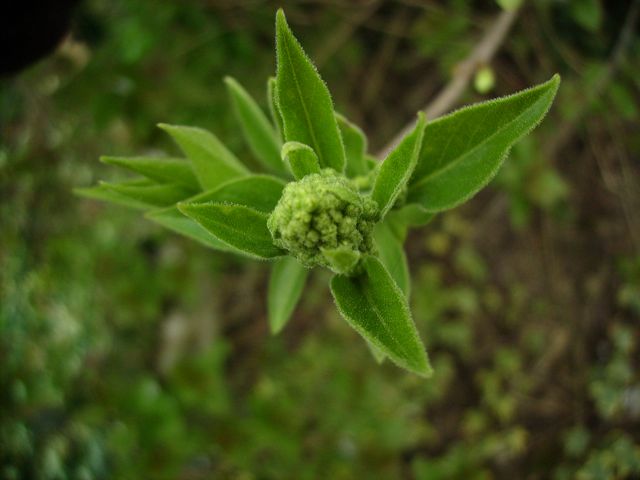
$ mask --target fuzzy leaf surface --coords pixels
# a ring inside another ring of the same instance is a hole
[[[285,253],[273,244],[271,235],[267,227],[268,214],[243,205],[224,203],[208,202],[204,203],[185,203],[177,205],[180,211],[198,223],[215,237],[235,249],[251,257],[259,259],[269,259],[281,256]]]
[[[248,170],[222,143],[215,135],[201,128],[160,124],[159,127],[168,132],[192,162],[198,180],[203,190],[212,189],[229,180],[249,174]]]
[[[276,97],[284,126],[284,136],[286,141],[296,141],[311,146],[318,156],[321,167],[329,167],[339,172],[343,171],[345,164],[345,152],[334,114],[332,99],[326,85],[288,26],[283,11],[279,10],[276,16],[276,50],[277,54]]]
[[[309,271],[299,263],[292,257],[287,256],[276,261],[273,265],[269,281],[267,301],[268,314],[270,327],[273,334],[280,332],[290,318],[301,296]]]
[[[365,159],[365,155],[367,148],[367,139],[365,134],[358,126],[351,122],[344,116],[336,113],[336,117],[343,141],[345,149],[346,159],[346,174],[350,177],[365,175],[370,171]]]
[[[212,201],[219,203],[232,203],[249,207],[264,213],[269,213],[274,209],[280,198],[285,185],[284,181],[276,177],[268,175],[252,175],[232,180],[225,183],[216,188],[200,194],[189,199],[188,203],[200,203]]]
[[[349,277],[338,275],[334,276],[330,286],[338,309],[348,323],[369,342],[380,350],[399,366],[423,376],[430,376],[431,370],[424,347],[421,342],[411,316],[406,298],[382,264],[377,258],[370,256],[362,259],[363,273],[357,276]]]
[[[408,264],[405,252],[402,243],[394,233],[391,227],[385,222],[379,222],[374,229],[374,240],[378,251],[378,255],[381,261],[397,285],[402,291],[405,297],[409,298],[410,288],[410,277]]]
[[[199,224],[179,211],[177,207],[173,206],[168,208],[153,210],[148,212],[144,217],[174,232],[196,241],[207,247],[221,251],[239,253],[215,237]]]
[[[371,196],[378,204],[382,218],[391,208],[404,187],[405,188],[417,164],[424,135],[426,123],[424,114],[420,112],[414,130],[404,138],[390,153],[380,166],[374,184]]]
[[[244,88],[234,79],[226,76],[225,83],[234,108],[235,113],[251,151],[255,156],[267,169],[279,173],[286,173],[280,158],[281,141],[278,134],[260,107]]]
[[[270,113],[273,123],[276,127],[281,142],[284,141],[284,128],[282,116],[279,109],[277,98],[277,82],[275,77],[269,77],[267,84],[267,97],[269,104],[269,109]]]
[[[189,198],[186,202],[191,203],[201,203],[213,201],[220,203],[232,203],[246,206],[263,213],[268,214],[274,209],[281,195],[285,184],[284,180],[268,175],[253,175],[232,180],[214,189]],[[186,216],[175,205],[168,208],[155,210],[147,214],[147,218],[175,232],[198,241],[206,246],[219,250],[236,251],[223,243],[197,222]]]
[[[299,180],[307,175],[320,172],[320,168],[318,158],[312,148],[302,143],[291,141],[293,142],[288,142],[283,145],[281,154],[283,162],[287,165],[296,179]]]
[[[159,183],[175,183],[190,189],[195,193],[201,189],[189,160],[178,158],[152,157],[123,157],[103,156],[100,160],[106,164],[118,166],[140,174]]]
[[[549,109],[559,86],[560,78],[556,74],[552,79],[540,85],[509,96],[467,107],[429,123],[425,131],[425,139],[416,168],[410,183],[409,201],[419,203],[429,212],[437,212],[452,208],[466,201],[490,181],[502,164],[511,146],[534,128],[543,118]]]

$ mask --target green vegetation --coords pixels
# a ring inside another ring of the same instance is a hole
[[[466,204],[409,233],[404,226],[426,223],[433,215],[410,204],[421,196],[397,191],[399,204],[373,232],[380,259],[395,258],[391,276],[410,301],[415,325],[428,350],[434,374],[428,381],[385,362],[374,365],[368,348],[333,308],[326,270],[300,271],[279,259],[270,275],[268,265],[213,250],[226,246],[201,234],[170,202],[141,222],[139,213],[74,196],[72,191],[108,179],[104,195],[129,202],[132,189],[146,193],[133,205],[144,211],[167,192],[137,183],[113,165],[154,177],[152,184],[171,184],[176,198],[202,191],[200,179],[176,160],[177,150],[155,123],[198,125],[217,134],[246,170],[270,172],[233,180],[259,182],[252,192],[278,192],[281,147],[268,149],[264,125],[279,132],[287,129],[269,102],[257,103],[275,121],[257,122],[242,90],[255,99],[278,97],[273,80],[266,96],[264,80],[273,74],[273,6],[259,4],[90,0],[78,12],[74,40],[49,59],[0,85],[0,478],[74,479],[99,478],[489,478],[620,479],[640,476],[638,376],[640,289],[637,141],[639,40],[635,26],[628,27],[636,2],[527,2],[491,65],[494,85],[467,89],[456,105],[469,104],[539,85],[558,71],[564,79],[553,109],[539,128],[516,144],[492,185]],[[472,2],[393,3],[363,7],[285,2],[288,18],[331,89],[347,157],[360,159],[346,170],[362,190],[373,188],[365,152],[377,152],[442,87],[501,10],[497,5]],[[314,162],[292,145],[287,160],[308,173]],[[151,172],[145,159],[125,157],[133,152],[154,159],[167,152],[162,169]],[[287,299],[271,294],[270,277],[292,293]],[[445,169],[428,188],[447,192]],[[231,202],[239,190],[230,185],[219,194]],[[242,80],[244,87],[223,78],[226,74]],[[379,199],[396,190],[379,187]],[[197,243],[158,226],[187,234]],[[107,151],[106,166],[95,161]],[[240,130],[233,112],[245,120]],[[499,142],[485,146],[500,152]]]
[[[250,95],[231,77],[225,79],[241,128],[251,149],[267,168],[280,173],[281,178],[253,175],[215,135],[200,128],[160,124],[179,144],[187,159],[113,158],[106,160],[145,176],[118,184],[101,183],[98,187],[77,190],[81,195],[150,210],[148,216],[165,218],[169,207],[173,221],[164,225],[193,238],[208,238],[207,246],[267,261],[291,254],[301,264],[297,270],[321,265],[336,273],[330,287],[341,315],[373,346],[376,358],[381,361],[386,356],[399,365],[425,377],[432,374],[408,307],[409,278],[402,246],[408,228],[417,224],[401,215],[392,221],[401,234],[378,235],[374,247],[373,230],[377,223],[379,231],[392,231],[386,215],[393,209],[407,208],[426,213],[447,210],[471,197],[494,176],[511,146],[541,120],[551,105],[559,84],[559,76],[540,86],[509,97],[468,107],[429,124],[421,111],[415,126],[380,163],[364,161],[366,140],[360,128],[340,117],[348,140],[358,147],[346,149],[328,88],[288,26],[283,10],[276,13],[277,75],[269,98],[275,118],[273,126]],[[271,285],[268,293],[278,304],[289,304],[286,310],[278,309],[270,322],[273,331],[280,331],[295,306],[289,290],[302,291],[306,276],[298,272],[283,285]],[[364,172],[365,182],[345,176],[345,171]],[[281,164],[273,156],[283,141]],[[292,174],[296,180],[280,187]],[[380,262],[376,245],[382,253]],[[287,270],[296,269],[290,262]],[[282,281],[278,274],[271,279]]]

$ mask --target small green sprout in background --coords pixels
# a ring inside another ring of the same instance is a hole
[[[232,105],[250,149],[267,173],[252,173],[214,134],[195,127],[160,125],[177,143],[187,158],[106,157],[101,160],[142,175],[139,179],[77,190],[79,194],[144,210],[147,218],[214,249],[273,262],[267,301],[271,330],[276,334],[286,325],[304,289],[309,269],[317,265],[332,270],[331,291],[340,313],[349,324],[366,339],[377,359],[387,358],[403,368],[423,376],[432,374],[428,359],[411,316],[408,304],[410,282],[403,242],[409,228],[426,224],[435,214],[461,204],[483,188],[497,172],[512,145],[534,128],[549,110],[560,82],[557,75],[547,82],[513,95],[468,107],[429,122],[419,113],[415,126],[380,164],[372,161],[366,151],[367,140],[361,129],[335,111],[328,89],[288,26],[282,9],[276,15],[277,75],[267,82],[271,120],[236,80],[225,78]]]

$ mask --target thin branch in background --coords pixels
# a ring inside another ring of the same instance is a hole
[[[434,119],[449,111],[457,102],[468,86],[477,68],[482,65],[489,63],[501,45],[518,15],[519,9],[504,10],[489,27],[485,35],[466,59],[456,65],[452,79],[428,105],[423,109],[428,119]],[[412,119],[378,154],[378,158],[384,158],[407,133],[413,129],[415,123]]]

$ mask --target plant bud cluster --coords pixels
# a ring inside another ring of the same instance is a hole
[[[347,178],[330,169],[325,169],[320,173],[308,175],[299,181],[290,183],[285,188],[281,198],[268,220],[268,227],[276,245],[287,250],[303,264],[308,267],[319,265],[332,269],[332,262],[326,252],[335,250],[350,251],[357,255],[373,253],[374,248],[372,236],[373,227],[378,219],[378,207],[375,201],[357,191]]]

